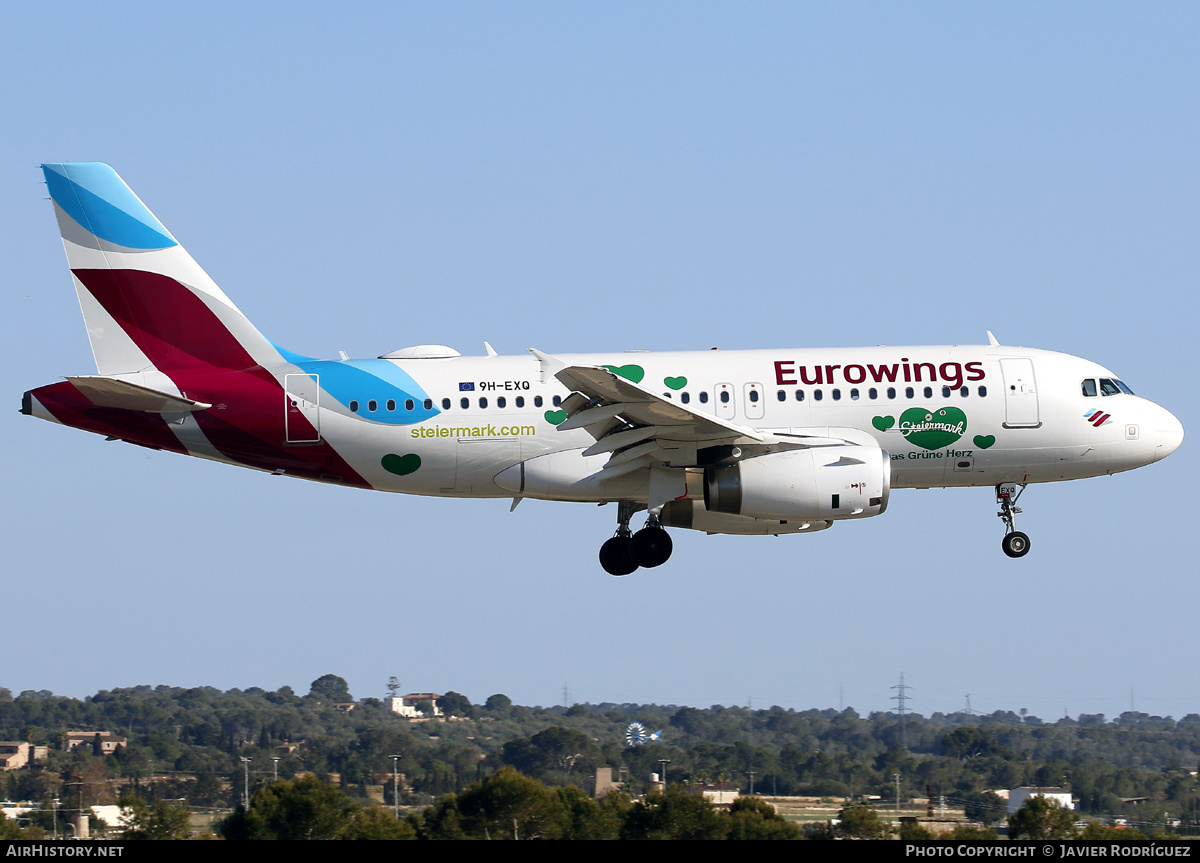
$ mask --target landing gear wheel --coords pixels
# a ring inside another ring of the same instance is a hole
[[[635,533],[632,538],[632,552],[633,558],[640,566],[648,568],[656,567],[666,562],[669,558],[673,549],[673,543],[666,530],[658,526],[647,526]]]
[[[1019,558],[1024,556],[1029,550],[1030,543],[1029,538],[1025,533],[1019,531],[1015,531],[1010,533],[1006,534],[1002,542],[1002,548],[1005,554],[1012,558]]]
[[[603,569],[613,576],[624,576],[633,573],[638,567],[638,563],[634,558],[632,537],[627,534],[623,535],[619,534],[606,541],[602,546],[599,553],[599,560]]]

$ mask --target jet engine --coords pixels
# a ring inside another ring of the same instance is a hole
[[[843,445],[792,450],[773,453],[710,467],[705,472],[704,503],[709,512],[779,520],[833,520],[870,517],[885,512],[890,492],[890,455],[879,447]]]

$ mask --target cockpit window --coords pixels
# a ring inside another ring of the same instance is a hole
[[[1088,397],[1093,397],[1097,396],[1097,388],[1095,379],[1084,379],[1081,386],[1083,396]]]
[[[1116,385],[1120,388],[1122,392],[1130,395],[1134,395],[1133,391],[1125,384],[1119,380],[1115,380]]]
[[[1110,396],[1120,394],[1122,391],[1113,380],[1107,379],[1100,379],[1099,382],[1102,396]]]

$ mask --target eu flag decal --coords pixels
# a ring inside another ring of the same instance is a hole
[[[475,391],[475,386],[474,382],[459,382],[459,391],[462,392]]]

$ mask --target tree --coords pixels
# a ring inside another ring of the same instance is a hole
[[[489,696],[485,703],[486,710],[504,715],[508,714],[511,710],[512,706],[512,702],[510,698],[503,694],[494,694]]]
[[[636,802],[627,815],[620,835],[620,839],[721,839],[725,837],[729,826],[704,797],[688,793],[677,786],[672,786],[664,793],[651,793],[642,801]]]
[[[943,736],[941,740],[942,751],[946,756],[959,759],[964,762],[977,757],[991,753],[999,748],[994,738],[983,728],[971,726],[965,726],[958,728]]]
[[[349,691],[347,682],[339,676],[331,674],[326,674],[311,683],[310,694],[318,696],[331,703],[345,703],[354,700]]]
[[[510,768],[506,767],[481,782],[471,786],[458,797],[457,806],[463,829],[467,835],[478,838],[519,839],[557,838],[562,831],[565,812],[562,801],[543,784]]]
[[[248,810],[239,807],[222,825],[222,833],[228,839],[343,839],[348,826],[359,807],[344,792],[311,776],[292,781],[281,781],[256,790]]]
[[[1076,819],[1072,813],[1062,808],[1057,801],[1040,795],[1029,797],[1018,811],[1008,817],[1009,839],[1030,839],[1034,840],[1069,839],[1076,837],[1075,825]]]
[[[449,691],[438,699],[437,704],[445,716],[470,717],[472,713],[472,704],[466,697],[459,693],[453,691]]]
[[[412,825],[406,821],[399,820],[390,812],[375,805],[356,811],[353,815],[347,829],[341,838],[352,840],[414,840],[418,837]]]
[[[727,839],[732,840],[790,840],[803,838],[801,829],[780,816],[771,804],[756,796],[744,796],[735,800],[731,807],[729,814],[731,825]]]
[[[122,834],[122,839],[139,840],[177,840],[187,838],[190,833],[190,810],[185,803],[163,800],[159,800],[149,804],[140,797],[132,796],[120,799],[120,805],[130,811],[126,828]]]
[[[839,816],[840,822],[836,829],[838,835],[853,839],[890,839],[893,835],[893,828],[883,821],[875,810],[863,803],[853,803],[842,810]]]
[[[593,768],[600,758],[599,750],[588,736],[572,729],[555,726],[544,730],[530,737],[505,743],[502,750],[504,762],[524,773],[546,779],[545,773],[556,771],[570,775],[577,765],[582,769]]]
[[[16,820],[9,819],[0,811],[0,841],[41,839],[44,835],[43,830],[36,826],[22,828]]]

